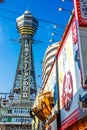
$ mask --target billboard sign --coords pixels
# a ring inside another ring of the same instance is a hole
[[[74,0],[74,6],[76,18],[77,21],[78,19],[79,26],[87,26],[87,0]]]
[[[76,96],[77,90],[78,89],[77,86],[76,78],[77,80],[75,69],[75,65],[74,56],[75,58],[74,51],[74,47],[77,47],[77,44],[73,44],[74,42],[73,35],[73,31],[72,27],[73,29],[72,23],[71,25],[62,44],[62,46],[58,56],[58,64],[59,80],[59,86],[60,102],[60,112],[62,128],[64,129],[66,128],[73,123],[76,122],[77,118],[79,114],[78,103],[78,93]],[[79,69],[78,70],[79,72]]]

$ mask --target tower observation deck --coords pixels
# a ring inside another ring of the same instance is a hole
[[[32,48],[33,37],[36,32],[36,31],[38,27],[38,23],[37,19],[34,18],[31,13],[27,10],[28,11],[25,11],[23,15],[19,16],[16,20],[16,23],[17,29],[20,34],[20,40],[21,46],[20,53],[17,66],[14,82],[13,87],[11,94],[13,98],[7,102],[6,102],[4,106],[2,100],[0,103],[1,104],[0,109],[0,128],[6,130],[27,130],[32,130],[32,124],[31,109],[33,105],[36,95],[36,82],[35,75],[34,64]]]

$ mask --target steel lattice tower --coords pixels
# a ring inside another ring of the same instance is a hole
[[[38,21],[33,17],[31,13],[28,10],[24,12],[24,14],[17,18],[16,21],[17,29],[20,34],[21,49],[19,58],[16,72],[14,84],[13,89],[14,97],[15,95],[16,99],[24,100],[28,100],[31,101],[35,99],[36,91],[36,83],[35,74],[34,65],[32,49],[32,43],[33,39],[32,39],[38,27]]]

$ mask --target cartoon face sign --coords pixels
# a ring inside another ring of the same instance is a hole
[[[66,72],[68,73],[65,73],[63,81],[63,87],[62,100],[62,107],[65,108],[66,111],[69,111],[71,106],[73,95],[73,85],[72,76],[70,71]]]

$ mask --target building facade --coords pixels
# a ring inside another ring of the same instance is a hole
[[[54,61],[55,57],[59,44],[59,42],[56,42],[56,43],[49,45],[47,49],[46,50],[43,61],[42,62],[42,86],[44,86],[48,76],[50,72],[50,70]]]

